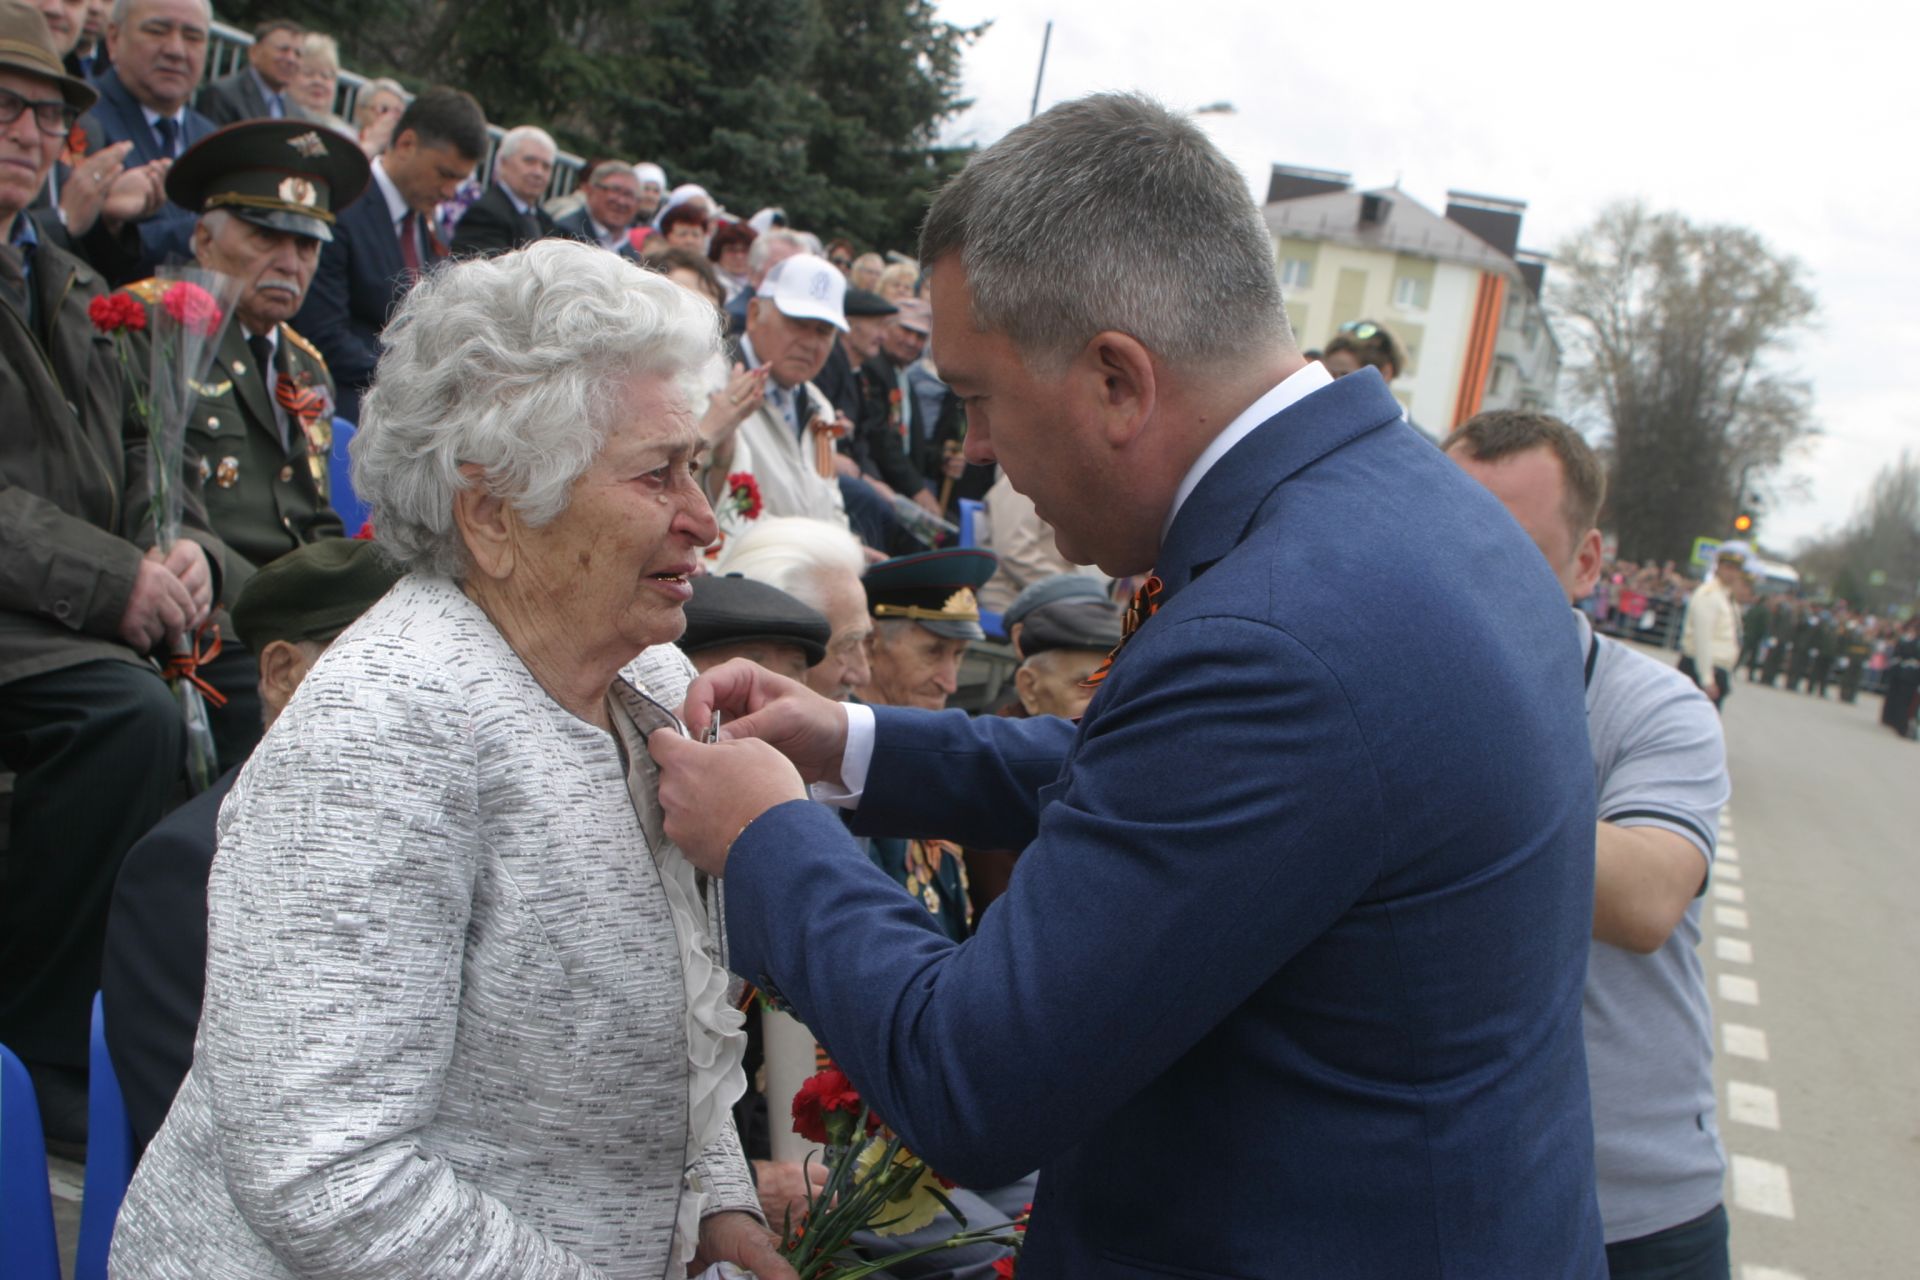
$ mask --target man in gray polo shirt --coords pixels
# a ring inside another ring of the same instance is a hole
[[[1592,632],[1583,613],[1570,610],[1569,639],[1577,638],[1587,677],[1587,711],[1599,795],[1593,937],[1584,1000],[1584,1023],[1595,1127],[1596,1179],[1612,1279],[1727,1280],[1727,1220],[1721,1202],[1725,1161],[1716,1127],[1710,1010],[1699,957],[1701,898],[1714,855],[1718,811],[1730,796],[1723,741],[1714,706],[1693,683],[1660,661]],[[1572,602],[1591,594],[1601,567],[1601,538],[1594,526],[1605,486],[1599,462],[1579,435],[1556,418],[1503,410],[1479,415],[1453,432],[1442,449],[1500,499],[1546,555]]]

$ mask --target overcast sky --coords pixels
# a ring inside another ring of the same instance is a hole
[[[966,57],[966,92],[976,103],[949,131],[954,139],[987,144],[1028,116],[1045,21],[1055,21],[1040,107],[1102,89],[1140,89],[1179,109],[1229,100],[1237,114],[1200,118],[1262,199],[1273,162],[1346,170],[1362,188],[1394,183],[1438,213],[1450,187],[1528,201],[1521,245],[1549,251],[1613,199],[1637,196],[1700,221],[1743,223],[1805,264],[1822,309],[1818,327],[1799,344],[1792,363],[1813,381],[1822,436],[1792,458],[1763,526],[1763,542],[1781,550],[1846,521],[1877,468],[1907,446],[1920,451],[1920,259],[1918,252],[1920,105],[1914,59],[1920,12],[1907,3],[1873,2],[1827,8],[1637,0],[1579,7],[1506,0],[1461,4],[1376,0],[1360,5],[1274,5],[1225,0],[1122,0],[1032,5],[996,0],[941,0],[940,16],[958,23],[994,22]]]

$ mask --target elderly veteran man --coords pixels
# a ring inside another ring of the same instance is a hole
[[[149,456],[140,428],[128,420],[122,374],[112,345],[93,329],[87,308],[106,291],[98,273],[42,238],[24,212],[95,90],[64,73],[38,11],[0,3],[0,424],[0,751],[0,765],[16,774],[0,914],[0,1036],[33,1070],[49,1145],[71,1151],[84,1141],[88,1021],[111,885],[125,850],[162,815],[179,773],[185,741],[178,708],[147,654],[161,652],[205,620],[218,588],[219,548],[200,503],[197,473],[183,475],[186,535],[164,559],[145,542]]]
[[[546,237],[561,234],[553,218],[540,206],[554,169],[557,147],[551,135],[536,126],[525,125],[506,131],[496,153],[492,178],[485,192],[459,217],[450,248],[454,257],[497,254],[507,252]]]
[[[870,680],[867,641],[873,629],[862,579],[867,563],[861,544],[846,527],[800,517],[762,517],[741,536],[728,542],[719,565],[721,573],[737,573],[780,589],[825,615],[831,627],[825,660],[808,668],[804,681],[812,690],[830,699],[845,700],[856,695]]]
[[[692,597],[684,607],[687,626],[677,645],[701,672],[738,656],[788,678],[800,680],[826,657],[831,628],[824,615],[775,587],[735,574],[720,576],[708,574],[693,579]]]
[[[976,593],[997,567],[993,555],[968,548],[901,556],[870,566],[863,580],[874,627],[867,643],[871,676],[861,698],[868,704],[939,711],[957,691],[959,669],[970,642],[984,639]],[[971,933],[972,917],[965,866],[958,845],[946,840],[875,837],[866,842],[870,858],[927,908],[947,936],[961,942]]]
[[[1726,1161],[1717,1131],[1710,1005],[1699,957],[1702,896],[1716,853],[1717,816],[1730,793],[1722,736],[1707,699],[1684,675],[1632,648],[1593,633],[1584,612],[1572,610],[1586,678],[1586,725],[1599,795],[1591,940],[1582,1019],[1591,1084],[1597,1189],[1612,1280],[1725,1280],[1729,1273],[1728,1222],[1721,1200]],[[1604,469],[1580,435],[1555,417],[1497,410],[1471,418],[1443,442],[1443,451],[1502,502],[1539,548],[1573,604],[1591,594],[1604,558],[1595,520],[1604,496]]]
[[[168,815],[129,850],[114,887],[101,972],[108,1049],[125,1099],[138,1151],[155,1135],[188,1069],[200,1016],[206,960],[207,881],[216,846],[215,821],[244,761],[238,760],[210,787]],[[370,540],[329,539],[293,550],[250,576],[233,611],[233,627],[258,659],[258,699],[264,728],[271,726],[330,643],[399,580],[399,571]]]
[[[1301,356],[1281,303],[1271,236],[1239,173],[1191,121],[1132,94],[1064,102],[977,154],[932,203],[923,233],[940,374],[968,405],[967,457],[1001,464],[1056,529],[1068,556],[1142,581],[1130,632],[1079,724],[835,704],[741,662],[702,675],[689,689],[687,716],[725,710],[733,732],[717,746],[652,736],[670,833],[709,874],[724,874],[732,964],[779,991],[909,1145],[949,1176],[981,1186],[1038,1164],[1044,1169],[1021,1267],[1025,1277],[1192,1275],[1594,1280],[1604,1274],[1580,1008],[1593,906],[1594,774],[1567,601],[1536,549],[1498,503],[1410,429],[1375,371],[1335,380]],[[871,867],[804,786],[826,782],[862,832],[894,836],[935,829],[969,843],[1028,848],[1007,894],[958,945]]]
[[[749,306],[746,331],[738,345],[738,360],[748,368],[768,368],[763,398],[731,433],[707,441],[712,451],[711,474],[721,477],[744,471],[755,476],[766,515],[801,516],[844,524],[848,520],[833,458],[835,441],[829,430],[823,450],[821,432],[831,427],[837,416],[832,406],[812,383],[832,348],[836,334],[849,330],[843,307],[845,279],[823,259],[804,254],[783,260],[767,275]]]
[[[189,149],[167,174],[169,197],[180,207],[201,213],[192,241],[197,263],[240,281],[234,316],[188,420],[188,446],[197,455],[209,520],[227,548],[224,602],[231,606],[255,569],[304,544],[343,533],[342,522],[329,504],[329,468],[335,395],[326,363],[316,348],[286,322],[300,309],[339,210],[354,201],[368,185],[369,165],[357,144],[333,132],[299,120],[261,120],[228,126]],[[243,759],[260,735],[260,708],[254,692],[259,674],[246,647],[229,638],[204,674],[229,701],[212,716],[222,764]],[[150,306],[157,306],[163,282],[150,279],[126,289]]]

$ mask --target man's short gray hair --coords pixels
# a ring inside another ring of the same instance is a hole
[[[605,177],[621,174],[639,181],[634,166],[627,162],[616,160],[606,160],[595,166],[588,175],[588,181],[590,185],[603,181]]]
[[[124,26],[128,12],[136,0],[114,0],[108,15],[108,21],[115,26]],[[214,18],[211,0],[201,0],[201,6],[209,27]]]
[[[789,246],[797,253],[806,251],[806,240],[801,234],[785,228],[772,228],[756,237],[749,249],[748,260],[748,271],[750,276],[759,276],[766,268],[767,260],[775,246]]]
[[[843,526],[805,517],[761,517],[747,532],[728,540],[715,572],[736,573],[789,593],[815,609],[824,605],[820,581],[825,576],[839,571],[857,579],[863,574],[866,561],[858,539]]]
[[[548,239],[498,258],[465,260],[435,271],[415,284],[382,334],[385,345],[351,448],[354,491],[369,505],[377,537],[404,569],[461,577],[469,562],[453,513],[455,495],[468,485],[460,466],[479,464],[491,491],[507,498],[524,521],[537,527],[559,516],[570,500],[572,486],[600,451],[628,376],[656,373],[685,383],[718,357],[721,336],[712,304],[615,254],[571,240]]]
[[[509,130],[503,135],[497,149],[497,158],[504,159],[516,154],[521,147],[530,142],[536,143],[552,154],[557,154],[557,145],[551,135],[545,130],[533,125],[522,125]]]
[[[970,290],[973,320],[981,330],[1006,334],[1035,370],[1058,371],[1100,331],[1125,332],[1174,367],[1213,366],[1293,343],[1276,278],[1274,242],[1242,176],[1192,121],[1139,94],[1096,94],[1056,106],[979,153],[936,196],[919,242],[923,267],[958,252]]]

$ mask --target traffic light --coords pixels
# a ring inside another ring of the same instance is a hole
[[[1736,534],[1743,536],[1750,535],[1755,525],[1755,518],[1750,512],[1743,511],[1737,514],[1733,522],[1733,529]]]

